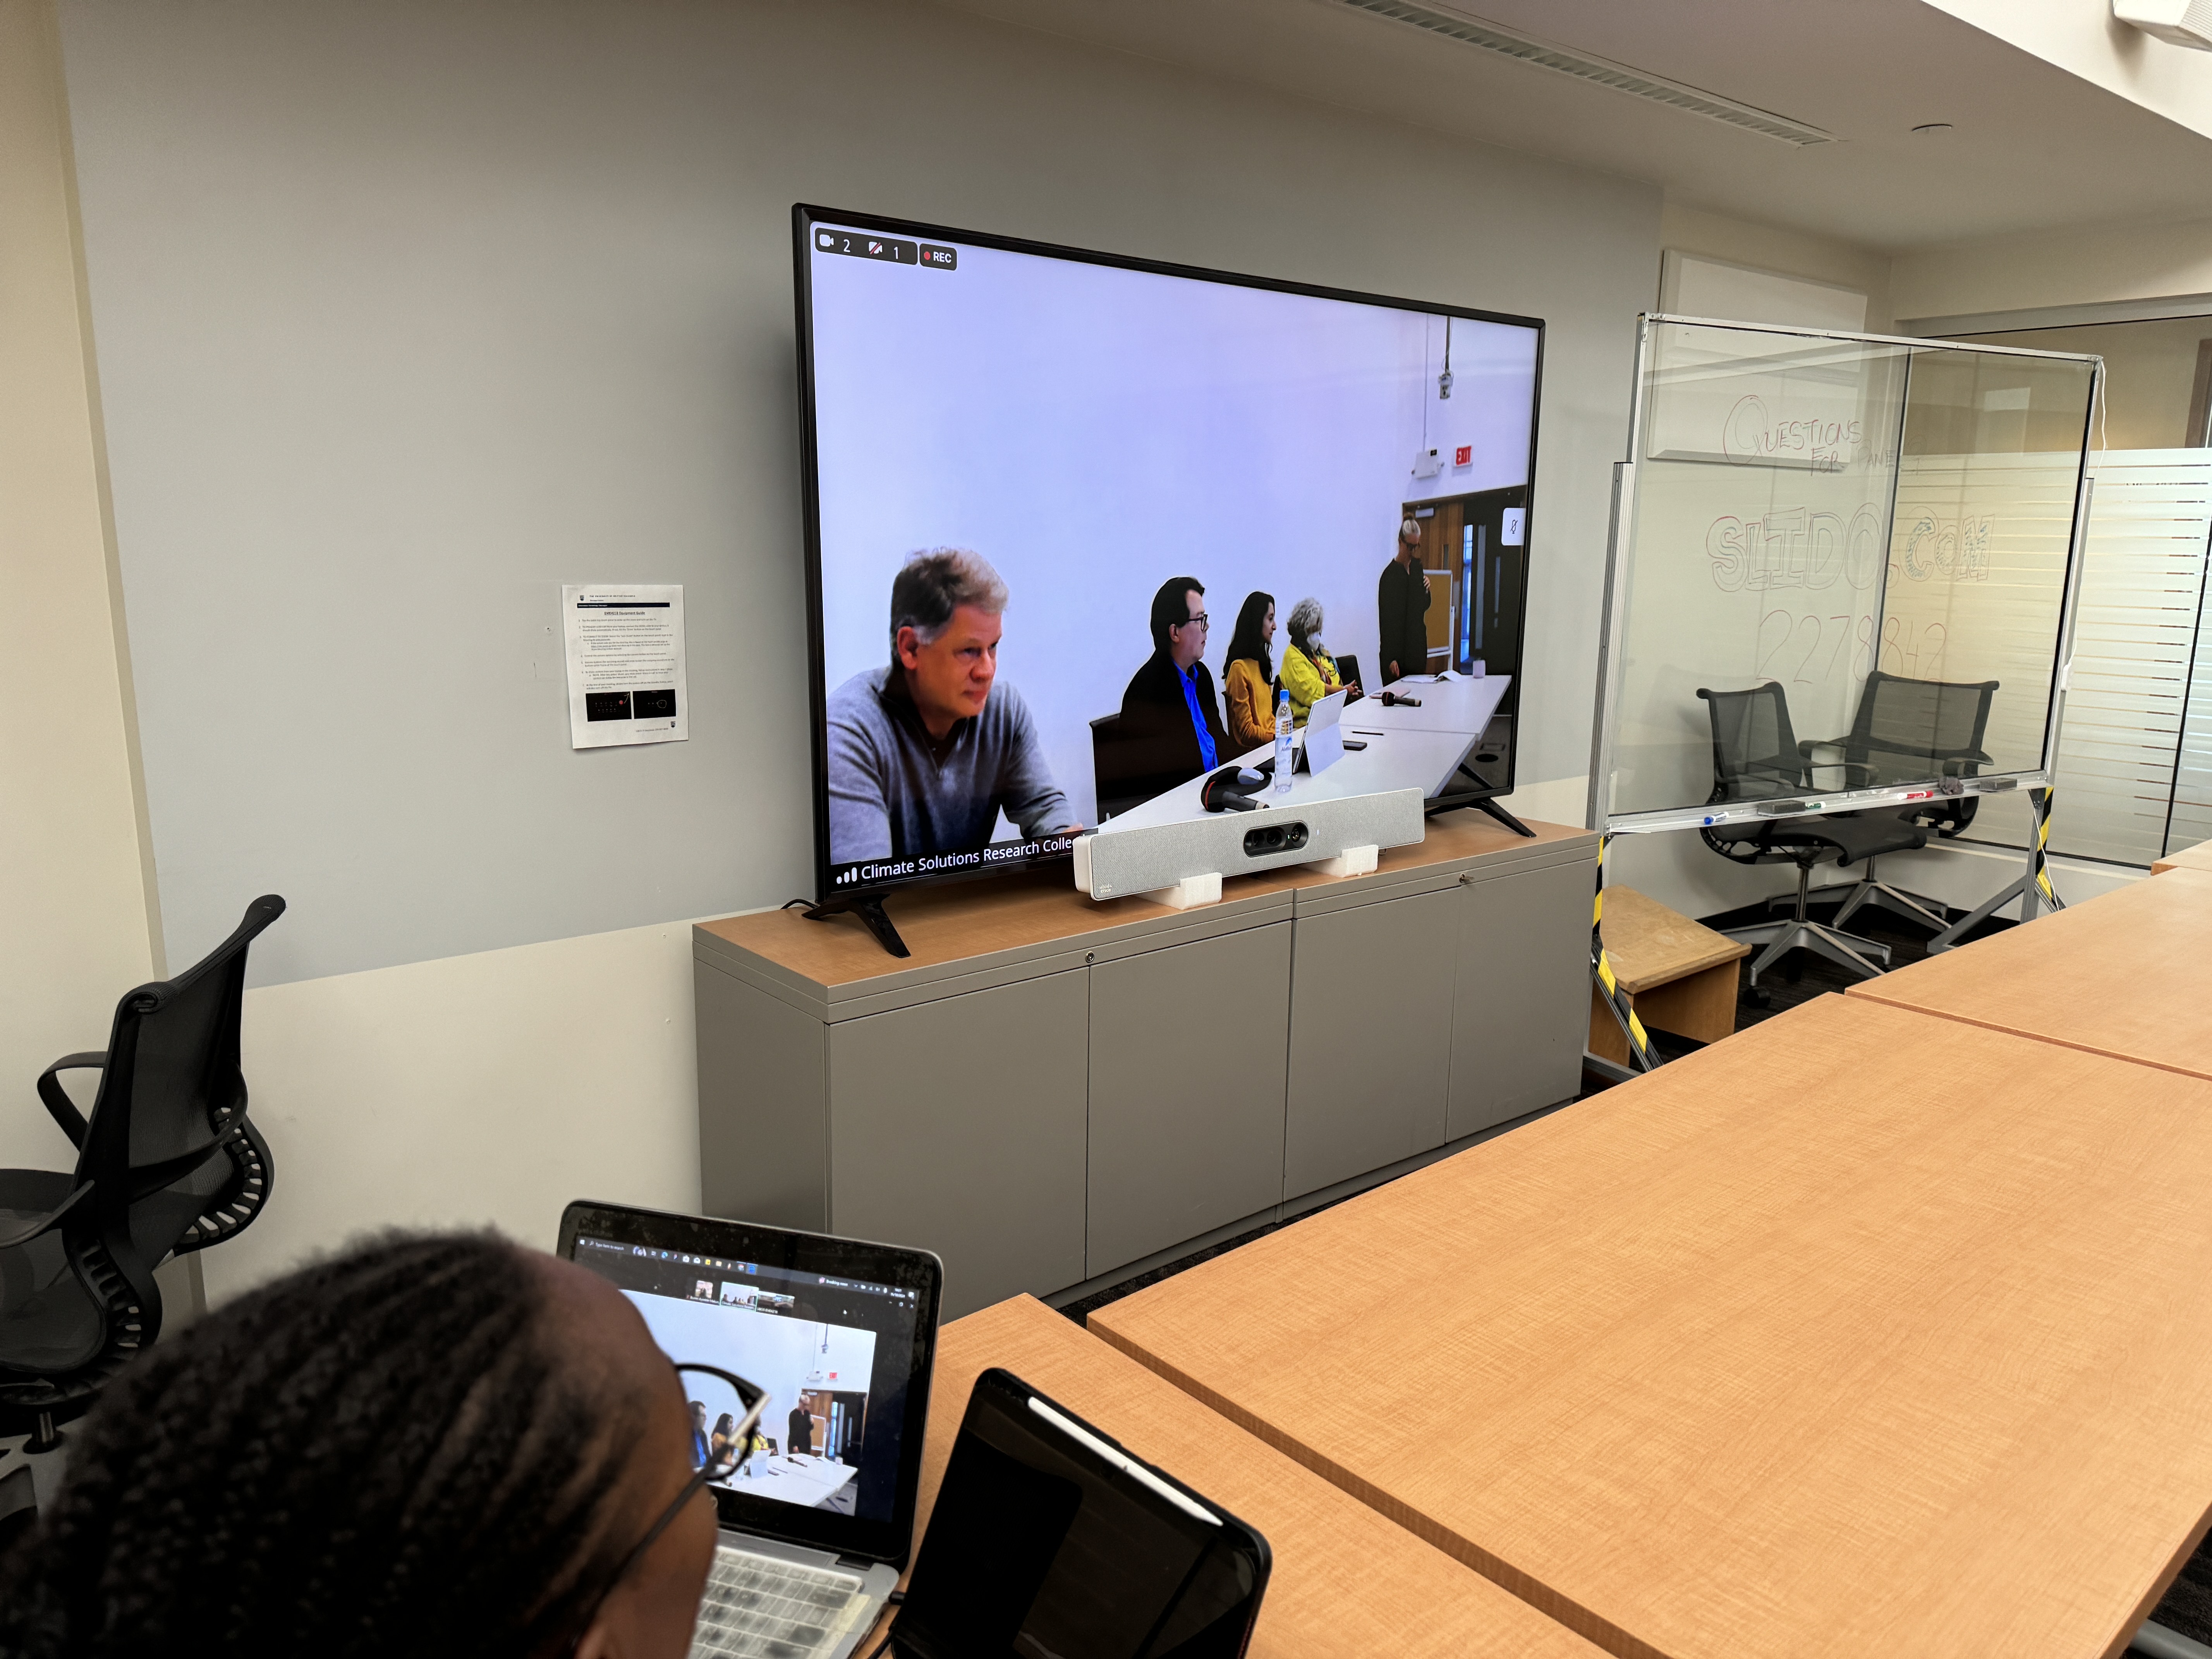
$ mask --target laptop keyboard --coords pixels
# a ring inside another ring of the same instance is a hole
[[[718,1549],[700,1607],[690,1650],[692,1659],[734,1656],[736,1659],[808,1659],[831,1648],[864,1608],[854,1606],[861,1582],[850,1575],[798,1565],[771,1558],[723,1548]]]

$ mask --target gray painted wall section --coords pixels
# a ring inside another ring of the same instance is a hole
[[[615,3],[62,0],[64,49],[163,921],[179,964],[221,939],[253,894],[282,891],[294,908],[252,954],[255,982],[283,981],[771,903],[810,890],[811,814],[787,208],[800,198],[1279,276],[1545,316],[1549,319],[1522,776],[1564,776],[1583,769],[1609,466],[1623,444],[1633,316],[1652,289],[1657,191],[913,3]],[[693,733],[687,744],[576,754],[568,745],[556,599],[564,580],[684,583]]]

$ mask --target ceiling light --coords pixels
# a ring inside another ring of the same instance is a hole
[[[2113,0],[2112,12],[2117,19],[2167,43],[2200,50],[2212,50],[2212,0]]]
[[[1338,0],[1339,3],[1530,64],[1800,147],[1837,142],[1835,135],[1798,121],[1606,60],[1515,33],[1474,15],[1400,0]]]

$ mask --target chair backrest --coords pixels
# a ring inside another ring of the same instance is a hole
[[[1805,769],[1790,719],[1784,687],[1771,680],[1751,690],[1718,691],[1699,687],[1695,695],[1708,703],[1712,734],[1715,783],[1711,802],[1778,798],[1808,788]]]
[[[1340,679],[1347,687],[1361,684],[1363,694],[1370,694],[1362,682],[1360,669],[1357,657],[1349,653],[1335,656]]]
[[[247,1110],[247,1093],[240,1063],[240,1016],[247,951],[253,939],[285,911],[285,901],[271,894],[254,900],[234,933],[201,962],[171,981],[143,985],[124,995],[117,1008],[100,1085],[81,1150],[79,1180],[98,1179],[98,1171],[114,1170],[118,1158],[129,1172],[128,1198],[141,1196],[191,1172]]]
[[[1869,673],[1845,747],[1846,760],[1870,769],[1876,781],[1909,781],[1944,775],[1947,762],[1968,775],[1978,764],[1993,698],[2000,682],[1951,683],[1901,678],[1877,670]]]
[[[1149,797],[1135,791],[1136,775],[1139,769],[1139,745],[1131,743],[1123,731],[1123,717],[1118,713],[1091,720],[1094,763],[1094,781],[1097,810],[1102,819],[1130,809]]]

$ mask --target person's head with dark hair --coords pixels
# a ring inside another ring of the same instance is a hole
[[[622,1293],[587,1271],[487,1236],[392,1237],[315,1265],[227,1305],[149,1352],[118,1377],[73,1438],[65,1482],[33,1531],[0,1566],[0,1654],[9,1659],[106,1659],[124,1655],[445,1658],[682,1659],[716,1536],[711,1499],[693,1499],[641,1553],[637,1547],[692,1474],[689,1410],[675,1373]]]
[[[1156,649],[1170,656],[1180,669],[1188,670],[1204,655],[1208,621],[1203,608],[1204,586],[1194,577],[1179,576],[1170,579],[1158,588],[1151,605],[1150,626]]]
[[[994,680],[1009,590],[996,571],[977,554],[963,549],[939,547],[911,555],[893,580],[889,629],[894,668],[903,674],[908,693],[933,738],[942,738],[960,719],[981,715]]]
[[[1271,645],[1275,626],[1275,603],[1272,595],[1259,591],[1249,594],[1240,608],[1234,631],[1224,658],[1224,665],[1245,659],[1255,662],[1261,679],[1271,683],[1274,677]]]

